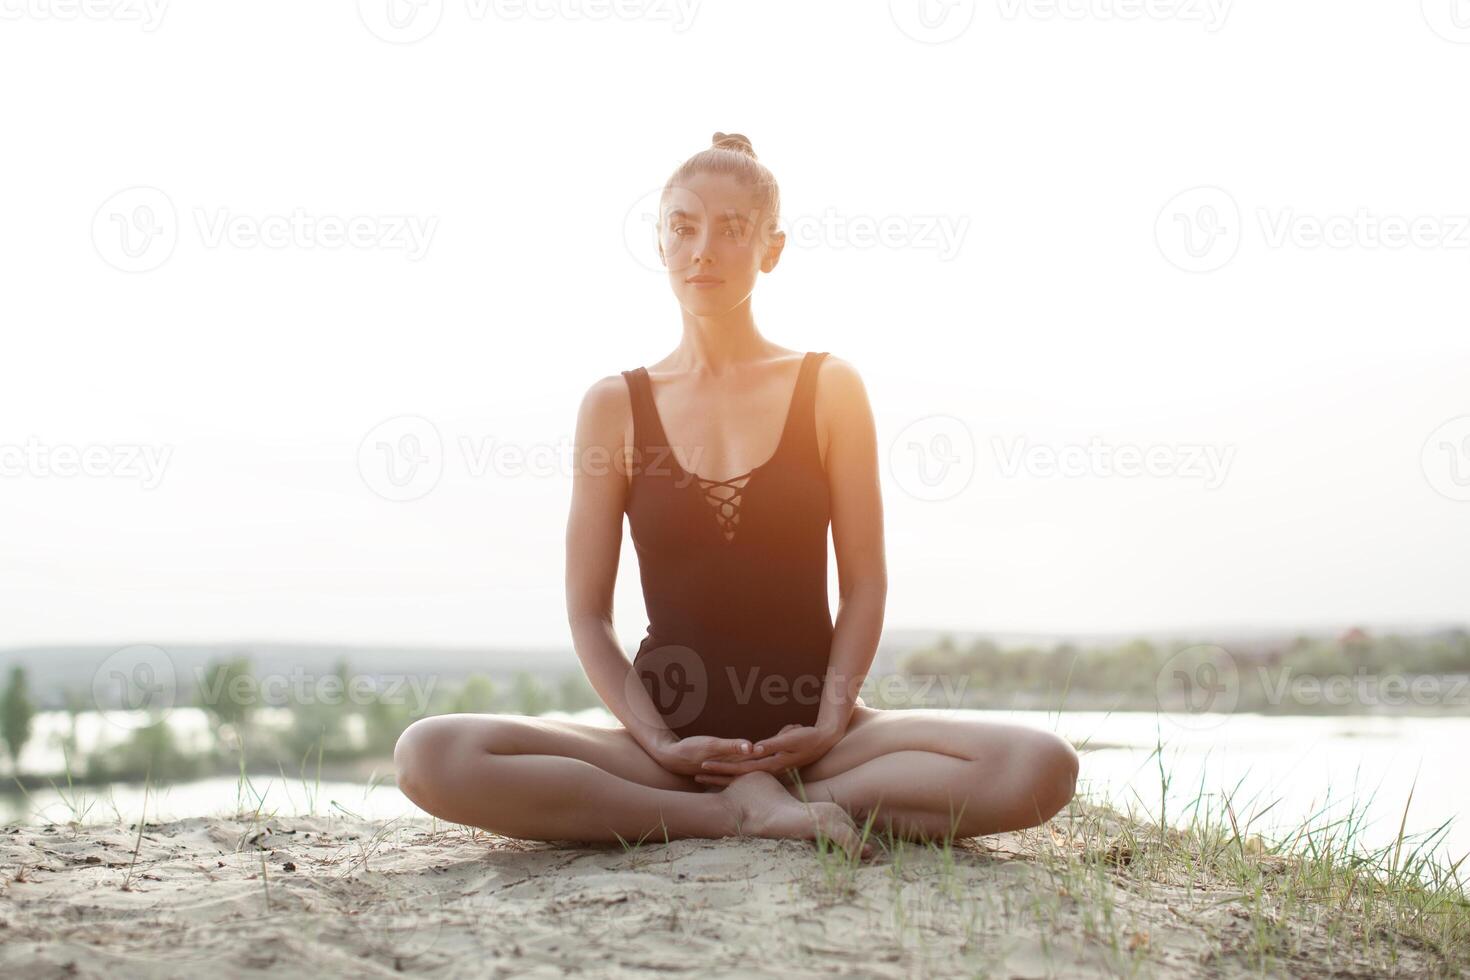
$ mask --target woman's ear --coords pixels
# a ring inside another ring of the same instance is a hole
[[[778,229],[771,232],[767,237],[766,251],[761,264],[761,271],[770,272],[775,268],[778,262],[786,241],[785,232]]]

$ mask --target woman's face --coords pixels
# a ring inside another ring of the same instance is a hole
[[[784,234],[774,228],[756,200],[753,189],[726,175],[698,173],[672,188],[663,196],[658,246],[675,294],[684,310],[697,315],[718,315],[740,304],[752,293],[758,272],[774,269],[784,242]]]

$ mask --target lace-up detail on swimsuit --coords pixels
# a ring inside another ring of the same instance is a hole
[[[651,384],[644,368],[623,372],[632,393],[635,416],[635,434],[639,451],[649,452],[649,458],[671,463],[675,487],[683,488],[682,492],[697,492],[714,511],[718,529],[724,541],[733,545],[741,521],[745,492],[754,475],[760,471],[763,481],[776,479],[778,488],[783,478],[778,471],[787,452],[815,454],[812,420],[815,371],[826,352],[807,352],[802,360],[775,451],[766,462],[742,474],[723,480],[707,479],[684,468],[673,454],[652,396]]]
[[[709,480],[694,476],[709,503],[716,508],[716,516],[726,540],[732,540],[740,518],[739,509],[743,491],[754,469],[744,474],[724,481]],[[722,492],[729,491],[728,495]]]

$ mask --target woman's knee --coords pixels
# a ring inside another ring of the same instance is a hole
[[[1032,775],[1030,793],[1041,822],[1050,819],[1062,810],[1073,799],[1080,768],[1079,758],[1073,746],[1065,739],[1053,733],[1041,732],[1028,749],[1029,761],[1028,768]]]
[[[397,785],[400,791],[416,803],[420,803],[434,776],[435,748],[442,745],[446,737],[441,719],[436,717],[421,718],[409,725],[398,737],[394,750],[394,761]]]
[[[493,741],[494,724],[492,719],[469,715],[443,715],[422,718],[409,725],[398,738],[393,752],[398,789],[422,808],[432,809],[436,801],[454,782],[454,772],[463,774],[471,754],[478,750],[494,751],[488,740]]]
[[[977,761],[974,780],[977,792],[993,802],[995,816],[1007,831],[1040,825],[1059,813],[1073,798],[1079,770],[1078,756],[1071,744],[1053,733],[1041,731],[1028,731],[1008,739],[1004,749]],[[994,827],[976,833],[994,832]]]

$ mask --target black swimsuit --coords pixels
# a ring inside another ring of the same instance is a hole
[[[727,481],[706,480],[684,470],[672,453],[655,407],[647,371],[642,367],[622,373],[630,387],[634,419],[635,464],[626,509],[638,559],[649,626],[633,664],[666,724],[680,737],[700,734],[758,739],[777,733],[786,723],[815,724],[834,630],[827,595],[828,484],[817,447],[814,402],[817,372],[827,352],[805,353],[778,447],[768,462]]]

